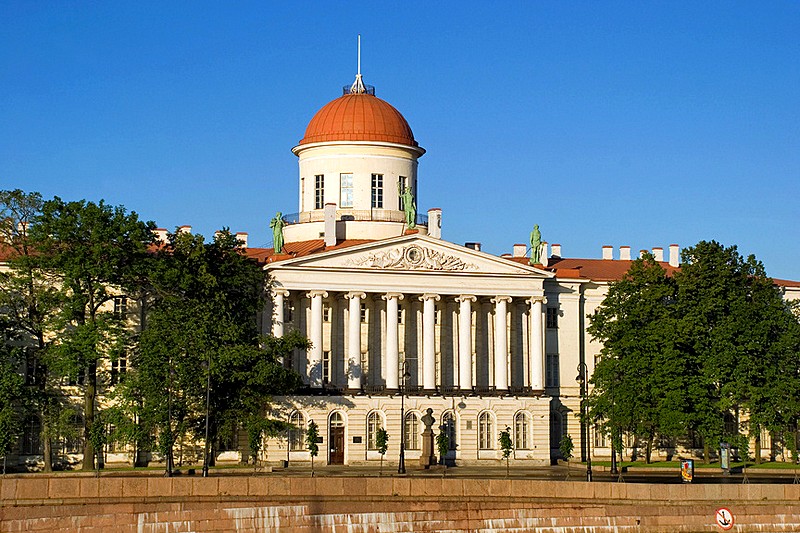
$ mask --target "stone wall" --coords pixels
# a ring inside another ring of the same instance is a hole
[[[289,477],[278,475],[161,478],[152,476],[130,477],[91,477],[65,474],[10,476],[0,479],[0,531],[168,532],[288,531],[295,532],[456,532],[477,531],[554,532],[656,531],[660,532],[721,531],[714,521],[715,510],[724,506],[732,511],[737,521],[733,531],[800,531],[800,485],[730,484],[670,485],[541,481],[514,479],[474,479],[419,477]]]

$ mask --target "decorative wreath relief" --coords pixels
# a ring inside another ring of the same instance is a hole
[[[418,270],[459,271],[476,270],[477,266],[471,263],[466,263],[456,256],[448,255],[438,251],[416,245],[410,245],[405,247],[367,255],[363,257],[350,260],[348,264],[358,266],[364,266],[372,268],[389,269]]]

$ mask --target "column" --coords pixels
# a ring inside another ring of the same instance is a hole
[[[462,295],[456,298],[459,303],[459,362],[458,383],[460,390],[471,390],[473,386],[472,378],[473,374],[472,365],[472,328],[471,303],[476,301],[476,297],[471,295]]]
[[[284,289],[272,289],[273,305],[272,334],[275,337],[282,337],[284,334],[285,299],[290,293]]]
[[[543,309],[544,297],[534,297],[529,300],[530,306],[530,369],[531,373],[530,380],[530,386],[535,391],[544,389],[544,350],[543,319]]]
[[[494,363],[495,389],[501,391],[508,391],[508,352],[507,329],[507,303],[511,301],[511,298],[507,296],[497,296],[491,300],[495,305],[495,330]]]
[[[348,326],[347,368],[348,384],[348,389],[360,389],[362,385],[361,350],[361,301],[366,295],[360,292],[350,292],[344,295],[349,301]]]
[[[322,363],[323,341],[323,298],[327,297],[327,292],[323,291],[309,291],[306,296],[311,299],[311,315],[309,329],[309,337],[312,345],[308,353],[307,374],[309,383],[312,387],[319,388],[322,386]]]
[[[424,390],[434,390],[436,386],[435,347],[435,302],[441,298],[436,294],[424,294],[419,298],[423,303],[423,386]]]
[[[399,300],[403,300],[403,295],[399,293],[386,293],[382,297],[386,302],[386,334],[385,338],[386,354],[385,385],[387,389],[394,390],[399,389],[399,345],[398,341],[399,337],[398,318]]]

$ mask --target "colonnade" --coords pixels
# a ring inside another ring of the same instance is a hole
[[[385,329],[381,331],[381,350],[385,357],[385,365],[381,366],[381,379],[387,390],[396,390],[401,386],[400,354],[406,352],[399,334],[398,313],[401,300],[421,302],[422,325],[421,330],[421,388],[428,392],[438,389],[436,366],[436,304],[444,298],[458,303],[457,338],[457,364],[453,371],[453,382],[459,390],[472,390],[476,385],[473,353],[477,349],[473,337],[473,305],[479,297],[471,294],[449,295],[430,293],[411,295],[395,292],[381,293],[375,301],[383,300],[386,314]],[[487,300],[493,304],[494,336],[490,363],[493,371],[493,388],[500,392],[510,390],[510,376],[508,323],[509,304],[523,300],[527,305],[527,368],[526,385],[532,391],[542,391],[544,387],[544,296],[497,295]],[[346,324],[347,345],[343,360],[348,389],[359,389],[364,385],[361,358],[363,343],[361,331],[361,305],[367,296],[365,292],[351,291],[339,294],[347,301],[348,317]],[[292,291],[295,297],[306,297],[309,302],[309,315],[306,334],[311,343],[307,356],[306,377],[311,388],[323,387],[323,303],[329,292],[322,290],[307,291]],[[280,337],[285,333],[284,317],[285,307],[291,291],[276,288],[272,291],[273,299],[272,334]]]

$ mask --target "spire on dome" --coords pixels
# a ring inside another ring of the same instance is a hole
[[[358,59],[356,79],[350,88],[350,94],[362,94],[368,91],[367,90],[362,80],[361,67],[361,36],[359,33],[358,38],[358,50],[357,55]]]

